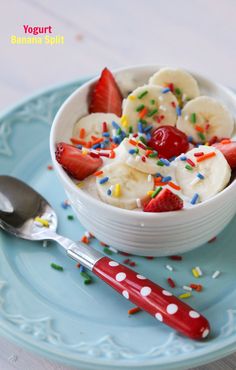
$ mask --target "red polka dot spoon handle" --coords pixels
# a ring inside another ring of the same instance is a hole
[[[199,340],[207,337],[210,331],[210,326],[206,318],[194,310],[188,305],[181,301],[176,297],[150,280],[125,266],[122,265],[114,261],[107,257],[103,257],[95,263],[92,269],[93,273],[129,300],[142,309],[146,311],[157,319],[181,333],[193,339]]]

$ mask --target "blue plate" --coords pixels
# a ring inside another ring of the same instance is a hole
[[[64,251],[58,246],[52,243],[46,248],[42,248],[42,243],[19,240],[1,231],[0,238],[0,333],[19,344],[44,356],[85,369],[101,370],[112,369],[184,369],[215,360],[236,350],[236,258],[235,241],[236,217],[222,234],[218,236],[216,241],[184,255],[182,261],[174,261],[167,258],[150,259],[139,257],[128,257],[137,263],[135,269],[169,289],[166,279],[171,276],[178,286],[172,291],[179,296],[183,291],[182,286],[191,283],[203,284],[203,292],[194,292],[188,302],[207,317],[210,321],[212,328],[211,338],[204,342],[194,342],[177,334],[144,312],[129,316],[127,311],[132,307],[131,303],[125,300],[102,282],[93,277],[93,284],[85,285],[76,264],[64,255]],[[59,233],[78,241],[85,233],[78,220],[68,220],[67,216],[73,213],[69,206],[66,210],[60,205],[65,199],[65,194],[54,172],[49,170],[50,158],[48,145],[50,125],[57,110],[61,104],[70,93],[85,81],[80,81],[45,92],[13,108],[0,119],[0,174],[9,174],[24,180],[44,195],[54,207],[59,217]],[[192,277],[191,268],[199,265],[204,275],[198,279]],[[52,261],[64,267],[64,272],[57,271],[49,267]],[[92,239],[91,245],[98,249],[102,248],[97,240]],[[115,260],[122,261],[127,257],[114,253]],[[217,279],[211,278],[215,270],[222,271]],[[171,264],[175,270],[171,272],[166,269],[166,264]]]

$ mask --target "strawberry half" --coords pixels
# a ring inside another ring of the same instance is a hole
[[[66,171],[69,174],[78,180],[83,180],[94,172],[101,166],[103,162],[100,157],[96,158],[90,156],[89,154],[83,155],[81,150],[67,143],[62,142],[57,144],[55,155],[57,160],[62,166]]]
[[[226,159],[232,169],[236,168],[236,142],[232,142],[234,141],[225,144],[221,143],[216,143],[212,145],[222,152]]]
[[[91,100],[89,108],[89,113],[94,113],[98,112],[107,113],[113,113],[117,115],[117,116],[121,116],[122,112],[122,96],[119,88],[111,72],[106,68],[102,72],[100,77],[98,81],[94,87],[91,94]]]
[[[171,191],[169,189],[165,188],[166,189],[161,190],[159,194],[154,198],[150,200],[150,202],[143,208],[144,212],[164,212],[180,210],[183,208],[183,201],[179,196],[175,194]]]

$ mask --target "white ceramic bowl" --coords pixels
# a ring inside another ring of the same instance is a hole
[[[61,141],[69,142],[74,124],[77,119],[87,114],[88,94],[92,85],[97,79],[97,77],[76,90],[64,103],[59,110],[53,122],[50,138],[50,147],[53,164],[68,197],[82,225],[100,240],[119,250],[134,254],[146,256],[162,256],[185,252],[193,249],[201,245],[220,233],[233,217],[236,212],[236,181],[232,182],[227,188],[209,200],[192,208],[181,211],[162,213],[148,213],[126,210],[114,207],[92,197],[77,187],[71,179],[55,159],[55,144]],[[137,66],[118,70],[114,72],[117,81],[121,88],[122,92],[125,96],[136,87],[142,85],[147,82],[149,77],[161,67],[160,66]],[[191,72],[198,81],[202,95],[210,95],[225,103],[235,117],[236,115],[236,96],[229,90],[203,77]]]

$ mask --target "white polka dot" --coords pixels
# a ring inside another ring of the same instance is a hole
[[[141,280],[145,280],[147,278],[143,276],[138,274],[139,275],[136,275],[137,278]]]
[[[155,315],[156,319],[162,322],[163,321],[163,317],[161,313],[156,313]]]
[[[113,267],[115,267],[119,265],[120,264],[114,261],[109,261],[109,265]]]
[[[148,296],[151,292],[151,288],[147,286],[144,287],[143,286],[140,292],[142,296]]]
[[[192,318],[199,318],[200,316],[201,315],[197,312],[193,310],[192,310],[190,311],[189,312],[189,316]]]
[[[178,306],[175,304],[169,304],[167,307],[167,313],[171,315],[176,313],[178,310]]]
[[[209,333],[209,329],[205,329],[202,334],[202,338],[206,338],[207,337]]]
[[[163,295],[168,296],[172,296],[173,294],[168,291],[164,290],[162,292]]]
[[[122,281],[126,278],[126,274],[122,272],[121,272],[117,274],[115,278],[118,282]]]
[[[122,295],[127,299],[129,299],[129,292],[125,290],[123,292],[122,290]]]

